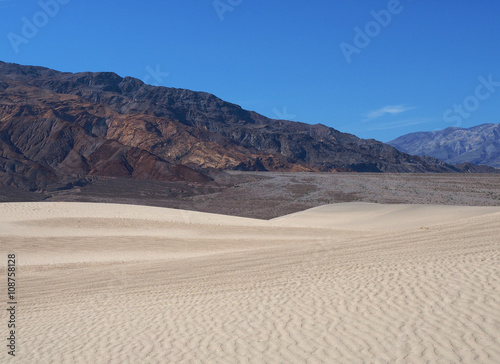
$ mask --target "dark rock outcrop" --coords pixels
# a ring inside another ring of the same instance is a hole
[[[31,189],[42,188],[49,184],[70,185],[76,183],[85,183],[94,176],[111,176],[141,179],[203,183],[210,180],[209,173],[214,170],[308,171],[399,172],[456,172],[460,170],[434,158],[422,158],[403,153],[388,145],[374,140],[364,140],[320,124],[312,125],[291,121],[270,119],[206,93],[173,88],[149,86],[134,78],[122,77],[110,72],[92,73],[63,73],[41,67],[25,66],[0,62],[0,181],[5,184],[24,185]]]

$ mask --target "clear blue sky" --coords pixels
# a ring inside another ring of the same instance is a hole
[[[17,0],[0,0],[0,61],[44,66],[63,71],[113,71],[122,76],[133,76],[152,84],[210,92],[223,99],[273,118],[285,118],[311,123],[321,123],[358,136],[386,141],[412,131],[443,129],[449,126],[468,127],[482,123],[500,123],[500,1],[444,0],[359,1],[351,0],[154,0],[149,1]]]

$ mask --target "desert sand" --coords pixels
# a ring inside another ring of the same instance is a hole
[[[384,205],[369,203],[343,203],[323,206],[266,221],[262,220],[146,206],[60,202],[0,203],[1,275],[6,278],[7,253],[15,253],[17,258],[17,358],[9,358],[4,344],[0,362],[35,363],[382,363],[500,363],[500,207],[478,207],[423,205]],[[2,319],[2,337],[7,334],[6,319]],[[6,292],[6,279],[2,278],[2,292]]]

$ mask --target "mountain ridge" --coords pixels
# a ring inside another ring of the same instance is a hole
[[[256,171],[389,172],[457,172],[461,169],[428,157],[418,157],[398,152],[395,148],[378,141],[361,139],[321,124],[312,125],[293,121],[271,119],[207,93],[175,88],[152,86],[132,77],[122,77],[112,72],[84,72],[80,73],[60,72],[48,68],[0,62],[0,181],[5,184],[34,189],[56,183],[60,188],[88,182],[94,176],[103,176],[203,183],[210,182],[212,172],[226,169]]]
[[[403,152],[418,155],[428,155],[442,160],[447,163],[455,164],[468,163],[479,165],[485,165],[500,169],[500,124],[486,123],[467,128],[449,127],[445,129],[431,132],[419,132],[406,134],[387,143]]]

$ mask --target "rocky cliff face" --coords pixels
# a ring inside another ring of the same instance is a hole
[[[448,163],[453,164],[471,163],[477,165],[485,165],[493,167],[500,168],[500,124],[482,124],[467,129],[452,127],[443,130],[431,132],[421,132],[404,135],[388,143],[403,152],[418,155],[428,155],[442,160]]]
[[[457,168],[431,158],[422,158],[402,153],[389,145],[373,140],[364,140],[322,125],[313,125],[283,120],[273,120],[222,100],[208,93],[171,88],[149,86],[136,79],[128,77],[123,78],[113,73],[64,73],[40,67],[24,66],[0,62],[0,182],[37,189],[49,183],[57,183],[62,186],[83,183],[93,176],[113,176],[130,178],[203,183],[210,180],[210,171],[226,169],[241,170],[296,171],[417,172],[457,172]]]

